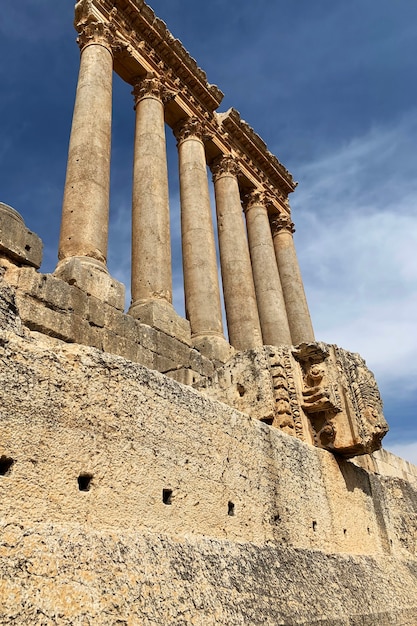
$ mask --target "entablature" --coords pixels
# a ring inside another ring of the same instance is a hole
[[[99,22],[112,22],[122,45],[114,60],[115,71],[128,83],[133,84],[138,77],[153,72],[157,75],[161,72],[170,72],[202,107],[210,113],[218,108],[223,98],[223,94],[217,86],[208,83],[206,74],[184,48],[181,42],[172,35],[163,21],[156,17],[152,9],[142,0],[118,0],[116,9],[112,0],[81,0],[77,3],[75,26],[78,31],[87,20],[96,18]]]
[[[223,113],[216,112],[224,96],[217,86],[208,83],[206,74],[184,48],[181,42],[172,35],[163,21],[158,18],[144,0],[102,0],[79,0],[75,8],[75,28],[81,34],[95,23],[107,25],[111,30],[114,69],[121,78],[134,87],[143,79],[156,79],[162,82],[170,96],[165,102],[165,121],[173,129],[188,118],[199,120],[204,128],[204,140],[208,164],[222,156],[232,156],[239,165],[239,181],[243,194],[254,189],[259,189],[273,198],[272,213],[289,212],[288,195],[297,187],[291,174],[268,149],[264,141],[240,116],[239,112],[233,108]]]
[[[294,191],[297,184],[290,173],[268,149],[266,144],[261,138],[245,121],[241,119],[239,112],[236,109],[232,108],[224,113],[216,113],[221,128],[230,138],[232,143],[236,145],[237,150],[249,160],[265,174],[270,182],[276,189],[280,190],[286,195]]]

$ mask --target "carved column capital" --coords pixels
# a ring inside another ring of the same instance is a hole
[[[88,46],[93,44],[102,46],[109,50],[109,51],[113,55],[114,49],[118,47],[120,43],[117,38],[115,26],[111,23],[105,24],[99,21],[88,21],[77,25],[78,35],[77,42],[80,48],[81,52]]]
[[[237,177],[240,171],[240,168],[235,158],[230,155],[222,155],[214,160],[210,166],[211,172],[212,172],[213,182],[215,182],[224,176],[228,176]]]
[[[135,108],[141,100],[150,97],[161,101],[164,105],[170,100],[175,97],[175,92],[167,88],[162,78],[151,75],[144,78],[138,78],[133,87],[132,95],[134,96]]]
[[[197,118],[188,118],[179,121],[173,129],[174,136],[177,140],[178,145],[190,137],[194,137],[198,139],[203,142],[205,135],[205,131],[204,124]]]
[[[290,216],[281,213],[270,218],[271,228],[273,237],[283,231],[285,231],[291,234],[295,233],[295,228],[294,224],[291,220]]]
[[[268,205],[271,203],[271,199],[270,195],[263,191],[258,189],[255,189],[244,195],[242,199],[243,209],[245,213],[255,206],[262,206],[267,209]]]

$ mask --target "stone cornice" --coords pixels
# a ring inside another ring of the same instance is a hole
[[[290,173],[268,149],[266,144],[246,122],[242,120],[238,111],[232,108],[225,113],[217,115],[221,129],[227,134],[229,140],[233,146],[242,156],[243,160],[249,160],[265,174],[272,185],[282,192],[285,196],[294,191],[297,184]]]
[[[214,85],[208,83],[206,74],[198,65],[185,49],[179,40],[174,38],[163,21],[156,17],[152,9],[142,0],[118,0],[117,9],[113,8],[115,3],[110,0],[81,0],[76,7],[76,21],[84,20],[93,15],[105,22],[111,20],[115,26],[119,35],[131,48],[131,53],[139,52],[154,68],[158,66],[166,71],[171,70],[188,89],[195,99],[203,105],[205,109],[211,112],[218,108],[223,98],[223,93]]]

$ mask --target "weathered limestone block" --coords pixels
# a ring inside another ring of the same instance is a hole
[[[266,347],[236,353],[227,364],[222,367],[217,368],[211,377],[197,382],[194,387],[211,398],[222,402],[269,424],[273,422],[275,413],[273,387],[269,361],[270,350]]]
[[[15,293],[13,289],[3,282],[2,277],[1,265],[0,267],[0,329],[13,331],[20,334],[22,330],[21,321],[17,314],[17,309],[15,299]]]
[[[42,253],[43,245],[41,240],[37,235],[26,228],[24,221],[20,214],[11,207],[1,202],[0,203],[0,251],[17,262],[39,268],[42,261]]]
[[[164,301],[159,301],[155,299],[136,306],[133,317],[139,322],[152,327],[183,342],[190,346],[192,345],[190,323],[185,319],[179,316],[175,311],[172,306]],[[132,315],[132,309],[130,309],[128,314]]]
[[[65,282],[51,274],[41,274],[32,268],[23,268],[19,270],[19,277],[17,285],[18,290],[42,303],[47,307],[59,311],[66,311],[83,318],[87,318],[88,300],[88,296],[82,291],[76,287]]]
[[[119,310],[123,310],[124,306],[124,301],[125,289],[124,285],[113,278],[99,265],[87,257],[80,258],[73,257],[64,261],[66,263],[59,264],[55,272],[55,276],[71,285],[75,285],[89,296],[91,295],[103,302]]]
[[[385,449],[381,449],[369,455],[357,457],[351,460],[369,472],[395,478],[399,478],[413,485],[417,488],[417,467],[410,462],[395,455]]]
[[[201,380],[202,376],[197,372],[191,369],[181,368],[165,372],[168,377],[184,385],[190,386],[194,385]]]
[[[189,345],[189,340],[184,342],[157,329],[142,323],[112,306],[53,275],[39,273],[32,267],[19,267],[5,257],[0,257],[0,266],[10,293],[17,318],[20,325],[20,319],[27,328],[69,343],[76,343],[97,348],[139,363],[162,372],[172,372],[172,376],[184,384],[191,384],[214,372],[214,364]]]
[[[116,532],[91,532],[82,527],[38,523],[29,525],[2,525],[0,531],[4,538],[1,550],[0,619],[3,624],[72,626],[76,625],[107,626],[111,625],[170,626],[238,626],[247,625],[278,626],[416,626],[416,576],[411,563],[345,555],[328,555],[312,550],[297,550],[275,544],[259,545],[193,537],[175,539],[162,535]]]
[[[415,543],[417,492],[407,481],[372,474],[346,460],[298,440],[139,365],[93,349],[64,343],[32,332],[19,337],[8,323],[0,338],[0,622],[22,624],[47,624],[124,624],[223,626],[250,624],[298,626],[417,626],[417,547]],[[279,380],[283,380],[281,364],[268,348],[263,354]]]

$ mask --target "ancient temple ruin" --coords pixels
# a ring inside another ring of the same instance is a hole
[[[80,68],[68,158],[57,266],[53,274],[41,274],[42,243],[12,208],[0,203],[0,314],[3,404],[0,450],[0,487],[3,506],[3,555],[11,559],[0,597],[14,595],[22,613],[6,598],[4,615],[27,624],[352,624],[415,624],[415,602],[402,592],[403,584],[416,589],[416,468],[379,449],[387,428],[376,381],[361,356],[315,339],[295,250],[289,196],[297,186],[291,175],[234,109],[219,113],[223,95],[143,0],[79,0],[74,9],[80,54]],[[131,306],[124,312],[125,289],[107,270],[113,72],[131,85],[136,118],[132,194]],[[186,319],[173,308],[166,133],[170,128],[177,139]],[[42,584],[15,568],[25,553]],[[213,226],[207,168],[213,177],[217,230]],[[174,579],[184,595],[170,602],[169,586]],[[39,466],[48,470],[52,484],[45,485],[35,472]],[[317,601],[314,609],[302,594],[309,572],[308,591]],[[102,587],[108,585],[117,603],[111,608]],[[215,230],[217,234],[223,293],[219,285]],[[323,588],[334,579],[331,599],[322,596]],[[288,562],[284,573],[273,574],[279,560]],[[90,580],[80,592],[73,580],[79,577]],[[223,327],[221,297],[226,311],[227,333]],[[39,621],[36,601],[49,621]],[[351,585],[353,576],[361,577],[362,586]],[[73,557],[71,545],[77,545],[79,562]],[[365,605],[357,609],[363,593],[368,596]]]

